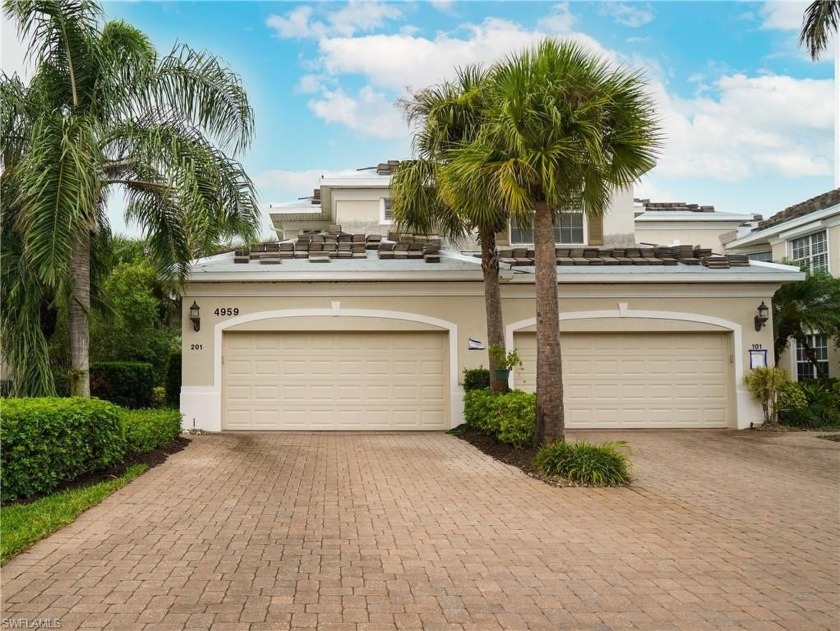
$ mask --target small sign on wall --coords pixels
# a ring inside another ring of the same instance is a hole
[[[763,368],[767,368],[767,349],[749,349],[749,365],[750,369]]]

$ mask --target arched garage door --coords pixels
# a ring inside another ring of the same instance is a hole
[[[727,334],[721,333],[565,333],[561,336],[566,425],[573,428],[728,428],[730,404],[730,354]],[[536,333],[523,332],[514,335],[514,343],[523,361],[523,369],[515,373],[515,387],[528,391],[535,391]]]
[[[446,332],[375,332],[359,331],[337,332],[290,332],[230,332],[223,335],[223,429],[234,430],[439,430],[449,428],[448,339]]]

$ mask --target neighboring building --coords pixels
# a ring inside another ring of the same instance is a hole
[[[423,245],[378,243],[391,232],[389,181],[395,161],[350,177],[324,178],[312,198],[268,210],[282,243],[265,245],[266,252],[227,253],[194,263],[184,290],[183,383],[181,398],[185,426],[215,431],[272,429],[443,430],[463,422],[463,392],[459,382],[464,369],[487,365],[487,351],[472,351],[470,339],[486,340],[483,279],[479,258],[470,253],[424,254]],[[618,191],[603,219],[593,220],[581,213],[568,212],[557,229],[557,258],[567,423],[574,428],[743,428],[762,421],[762,412],[742,383],[752,359],[772,355],[772,328],[754,326],[759,304],[769,304],[778,286],[805,277],[794,267],[749,261],[743,256],[705,258],[688,238],[677,248],[639,248],[635,235],[633,197],[629,191]],[[514,222],[498,239],[507,345],[518,349],[525,365],[511,375],[512,386],[534,390],[536,354],[533,238],[531,230]],[[200,310],[197,332],[189,321],[190,306]],[[728,216],[717,223],[724,232],[734,228]],[[331,231],[314,237],[310,231]]]
[[[399,161],[393,160],[379,164],[376,168],[360,170],[357,174],[338,177],[321,178],[320,185],[311,197],[292,204],[271,206],[267,209],[279,239],[291,239],[306,231],[327,231],[331,225],[341,225],[343,230],[350,233],[373,234],[387,234],[391,228],[391,208],[390,183],[392,169]]]
[[[340,225],[344,232],[368,234],[376,233],[387,235],[392,229],[390,185],[391,173],[399,161],[391,160],[370,169],[361,170],[356,174],[337,177],[322,177],[319,188],[315,190],[312,197],[285,205],[272,205],[267,209],[279,239],[291,239],[305,231],[326,230],[333,225]],[[606,213],[602,218],[589,218],[579,208],[565,213],[556,228],[558,245],[625,247],[634,245],[633,202],[632,193],[629,189],[616,192]],[[532,229],[513,221],[506,231],[498,235],[497,244],[502,245],[533,245]]]
[[[727,253],[744,254],[755,260],[787,261],[806,264],[811,270],[827,272],[840,279],[840,187],[788,208],[757,224],[751,231],[745,234],[731,235],[726,239],[725,248]],[[814,332],[809,341],[830,377],[840,377],[840,351],[826,335]],[[803,347],[792,341],[791,348],[780,358],[779,365],[787,369],[799,380],[816,377],[816,368],[807,360]]]
[[[720,235],[734,231],[750,220],[760,220],[761,216],[751,217],[742,214],[718,212],[710,205],[687,204],[680,202],[652,202],[646,199],[635,199],[635,235],[636,241],[643,244],[672,245],[688,244],[710,249],[717,254],[723,252]]]

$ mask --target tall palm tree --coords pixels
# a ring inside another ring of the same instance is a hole
[[[816,354],[809,342],[809,333],[820,332],[833,339],[836,345],[840,345],[840,280],[825,272],[812,273],[805,267],[806,276],[805,280],[785,285],[778,290],[773,298],[774,354],[776,364],[792,339],[801,344],[808,359],[819,373],[820,367]]]
[[[3,245],[13,246],[4,253],[2,331],[13,382],[26,394],[53,394],[39,309],[45,306],[66,308],[69,317],[72,393],[89,397],[89,314],[91,306],[91,267],[109,232],[106,203],[116,188],[127,198],[126,219],[137,223],[145,234],[152,257],[163,274],[176,278],[184,276],[190,258],[221,238],[239,234],[247,238],[255,234],[259,217],[253,184],[233,156],[248,146],[253,134],[253,113],[239,78],[211,54],[182,45],[160,58],[146,35],[123,21],[105,21],[101,6],[94,0],[5,0],[4,11],[16,24],[22,39],[33,42],[28,54],[37,67],[32,81],[26,86],[16,76],[0,78],[0,129],[2,161]]]
[[[537,345],[537,421],[534,444],[565,439],[554,226],[557,216],[569,209],[581,209],[591,216],[604,214],[614,189],[630,185],[653,166],[661,140],[652,101],[640,76],[612,67],[575,44],[548,39],[519,55],[509,57],[493,66],[487,85],[487,111],[475,139],[449,152],[452,159],[441,167],[444,181],[459,182],[461,191],[476,202],[498,203],[525,224],[532,222],[535,230]]]
[[[803,24],[799,39],[799,46],[805,45],[812,59],[817,60],[822,52],[827,48],[829,35],[832,32],[837,33],[840,22],[840,0],[815,0],[807,7],[803,17]]]
[[[412,138],[416,159],[400,162],[392,180],[392,210],[398,229],[428,234],[438,234],[456,243],[476,230],[481,252],[485,299],[488,345],[504,346],[503,318],[499,282],[499,265],[496,249],[496,233],[505,228],[507,215],[495,202],[478,204],[470,197],[459,193],[458,182],[445,182],[439,167],[447,162],[449,150],[475,139],[483,112],[482,89],[487,73],[477,65],[457,70],[457,78],[411,94],[410,98],[401,102],[409,123],[419,127]],[[495,360],[491,354],[489,358],[491,390],[498,393],[507,389],[507,382],[496,378]]]

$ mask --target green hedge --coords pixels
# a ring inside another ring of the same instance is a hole
[[[464,369],[463,374],[463,386],[465,393],[475,390],[490,390],[490,377],[489,370],[485,368],[478,368],[476,369]]]
[[[536,414],[536,394],[515,390],[497,396],[486,390],[471,390],[464,395],[464,415],[467,425],[477,430],[494,436],[501,442],[521,447],[533,442]]]
[[[178,411],[170,409],[143,409],[141,410],[123,410],[122,415],[122,422],[124,433],[127,453],[145,453],[156,449],[176,439],[180,435],[182,414]]]
[[[780,413],[780,424],[801,429],[833,429],[840,428],[840,381],[832,380],[823,381],[791,382],[783,393],[782,401],[783,407]]]
[[[2,471],[2,490],[0,496],[4,501],[47,492],[86,473],[104,469],[119,464],[123,459],[125,448],[119,408],[109,402],[92,399],[66,398],[16,399],[4,399],[0,405],[0,430],[2,434],[0,445],[0,467]]]
[[[90,365],[91,395],[115,403],[120,406],[133,409],[151,407],[154,383],[152,364],[144,362],[97,362]]]

